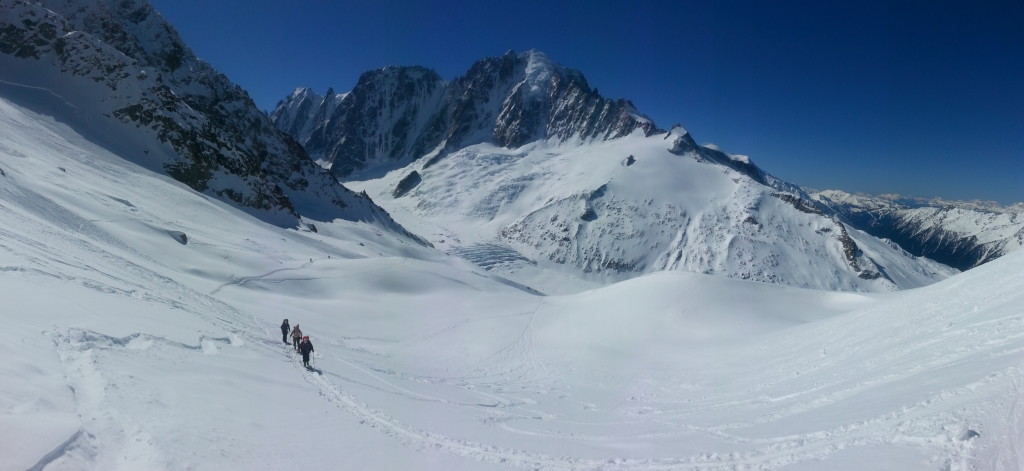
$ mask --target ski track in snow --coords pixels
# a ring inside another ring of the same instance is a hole
[[[868,434],[864,437],[848,437],[852,432],[871,424],[865,423],[830,431],[791,437],[776,440],[751,452],[722,454],[707,454],[686,458],[652,460],[611,458],[605,459],[592,459],[558,456],[501,447],[465,440],[457,440],[406,425],[368,406],[322,375],[306,371],[304,375],[306,381],[318,388],[322,397],[357,418],[362,423],[420,450],[441,451],[477,460],[528,469],[563,470],[697,470],[772,469],[797,462],[820,459],[842,449],[873,444],[886,443],[887,439]],[[296,360],[296,369],[303,369]],[[889,423],[898,418],[889,418]]]
[[[218,354],[218,346],[242,346],[244,342],[237,334],[221,337],[200,336],[194,345],[146,334],[137,333],[122,337],[113,337],[85,329],[67,328],[49,332],[58,355],[68,386],[73,396],[82,426],[72,437],[42,458],[33,469],[43,469],[53,464],[60,469],[174,469],[186,463],[165,459],[160,447],[147,425],[124,410],[126,404],[145,403],[153,407],[167,407],[160,402],[159,391],[155,391],[118,366],[128,362],[138,362],[140,356],[154,363],[178,356],[183,351],[198,355]]]
[[[991,462],[987,463],[986,469],[1003,471],[1020,470],[1024,469],[1024,405],[1022,401],[1024,397],[1024,376],[1018,376],[1013,385],[1014,394],[1008,415],[1008,424],[1005,436],[1006,447],[997,449],[992,458]],[[962,469],[970,469],[965,467]]]
[[[116,399],[117,393],[109,390],[119,388],[116,384],[107,380],[97,358],[102,355],[102,350],[118,347],[131,347],[136,340],[156,340],[138,334],[120,339],[78,329],[71,329],[52,334],[70,388],[72,392],[83,427],[70,441],[47,455],[47,464],[60,460],[64,466],[77,467],[97,467],[111,469],[126,469],[132,466],[152,467],[155,461],[160,464],[160,451],[152,444],[152,438],[136,420],[122,412]],[[171,464],[163,462],[164,467]],[[137,350],[140,344],[134,344]]]
[[[700,454],[684,458],[652,459],[626,459],[620,458],[592,459],[552,455],[451,438],[407,425],[369,406],[321,374],[305,372],[304,377],[311,384],[318,388],[322,397],[357,418],[360,422],[419,450],[440,451],[481,461],[528,469],[663,470],[773,469],[800,462],[819,460],[844,449],[913,440],[904,435],[880,434],[878,430],[893,430],[901,426],[907,431],[906,418],[919,410],[979,386],[973,383],[955,391],[945,391],[919,404],[866,421],[845,425],[831,430],[767,439],[748,439],[725,433],[731,426],[703,429],[674,422],[668,425],[681,427],[686,430],[704,433],[735,443],[756,444],[756,448],[746,452]],[[363,367],[343,359],[339,359],[349,365],[410,399],[474,407],[494,407],[479,403],[456,403],[440,398],[424,395],[392,383]],[[500,358],[505,361],[514,350],[531,369],[534,365],[530,359],[530,331],[535,310],[523,331],[512,343],[503,347],[485,359]],[[482,367],[480,375],[429,380],[452,385],[465,385],[461,381],[498,376],[507,378],[512,371],[493,372]],[[609,441],[618,437],[586,436],[573,435],[576,440]],[[819,403],[778,415],[783,416],[812,409],[823,404]],[[460,322],[425,337],[433,337],[456,328]],[[1003,375],[993,375],[980,383],[996,382]],[[934,437],[922,437],[922,445],[928,445]],[[522,383],[522,376],[511,378],[513,382]],[[550,433],[551,438],[565,438],[557,433]],[[544,435],[536,432],[518,431],[525,434]],[[520,405],[505,403],[504,407]],[[746,426],[750,424],[738,424],[733,427]],[[382,371],[387,374],[397,374],[391,371]],[[503,425],[509,431],[517,430]]]
[[[784,378],[683,408],[654,408],[659,422],[678,431],[652,434],[648,438],[669,438],[690,433],[706,434],[741,446],[742,451],[660,459],[586,458],[553,455],[452,438],[411,426],[369,406],[324,375],[305,370],[294,355],[294,366],[324,399],[366,425],[417,450],[447,453],[469,459],[527,469],[576,470],[685,470],[776,469],[790,464],[823,459],[848,448],[894,443],[929,448],[945,448],[945,469],[966,469],[970,443],[930,436],[938,423],[962,423],[964,418],[927,412],[973,390],[1021,376],[1016,368],[990,375],[974,383],[939,392],[921,402],[871,419],[821,431],[773,438],[747,438],[735,433],[748,427],[819,409],[904,375],[890,373],[852,381],[848,377],[816,384],[814,388],[792,392]],[[107,390],[125,380],[110,381],[100,363],[110,355],[135,353],[157,346],[202,353],[216,353],[216,345],[241,343],[227,337],[200,337],[196,346],[139,333],[119,338],[79,329],[67,329],[51,333],[84,424],[82,429],[41,459],[34,469],[42,469],[52,463],[101,465],[115,455],[128,463],[152,465],[161,452],[143,426],[119,411],[115,400],[108,398]],[[525,385],[553,376],[532,351],[532,324],[541,303],[531,312],[462,320],[406,342],[411,345],[446,334],[470,323],[500,318],[529,317],[518,336],[478,362],[467,374],[450,377],[415,376],[361,364],[341,357],[337,359],[381,384],[388,392],[402,394],[405,398],[460,406],[514,408],[533,404],[483,392],[481,388],[501,390],[502,385]],[[213,299],[203,302],[211,309],[209,313],[194,313],[261,348],[276,353],[281,347],[259,321]],[[494,403],[457,402],[405,388],[387,380],[385,374],[457,387],[494,398]],[[974,348],[949,347],[963,358],[984,347],[985,328],[1002,328],[1008,319],[999,319],[953,331],[940,339],[904,346],[903,352],[930,347],[948,337],[977,336],[961,343]],[[704,428],[687,424],[691,411],[750,408],[755,420]],[[566,439],[564,432],[516,429],[505,421],[517,417],[513,414],[495,418],[507,432]],[[1017,402],[1013,403],[1009,444],[1022,437],[1021,427],[1024,417]],[[1017,445],[996,459],[1010,469],[1024,461]],[[572,434],[574,440],[605,442],[622,438],[597,434]],[[284,268],[258,276],[233,280],[221,286],[256,280],[291,268]],[[932,368],[951,362],[949,357],[916,366],[915,370]],[[527,413],[524,417],[559,421],[549,414]],[[777,386],[789,394],[772,397],[771,389]],[[781,408],[765,409],[765,404],[782,404]],[[889,360],[878,358],[879,365]]]
[[[270,271],[257,276],[234,277],[229,281],[222,284],[210,292],[209,295],[214,296],[226,287],[233,286],[239,286],[255,282],[266,282],[266,278],[279,273],[298,270],[311,264],[313,262],[308,262],[297,268],[282,268]],[[296,279],[275,280],[274,283],[283,283],[289,281],[295,281],[310,280],[314,278],[294,278]]]
[[[268,283],[281,284],[291,282],[310,281],[322,279],[322,277],[302,277],[280,278],[267,280],[272,276],[280,273],[298,271],[308,267],[318,261],[327,260],[327,258],[318,258],[308,262],[303,262],[300,266],[294,267],[283,267],[256,275],[238,277],[233,275],[229,281],[222,283],[208,294],[213,297],[225,288],[235,286],[241,286],[251,283]],[[335,280],[358,277],[366,275],[369,272],[364,271],[343,276],[331,277]],[[386,271],[394,270],[394,268],[387,267],[379,270]]]

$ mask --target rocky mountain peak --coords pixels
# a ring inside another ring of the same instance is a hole
[[[413,103],[424,97],[432,95],[438,90],[444,87],[444,80],[433,70],[417,66],[400,67],[391,66],[366,72],[361,75],[352,91],[353,103],[344,105],[350,109],[354,107],[386,107],[394,112],[398,109],[409,106],[414,107]],[[333,89],[329,89],[326,96],[333,96]]]
[[[325,98],[309,88],[299,86],[286,99],[281,101],[272,113],[271,118],[278,128],[293,136],[308,134],[309,130],[306,128],[320,108]]]
[[[700,148],[686,129],[681,124],[675,124],[665,136],[664,139],[671,142],[669,149],[671,153],[682,156],[693,153],[699,153]]]
[[[363,86],[367,86],[371,83],[381,83],[389,81],[416,82],[425,81],[442,81],[441,77],[434,71],[425,67],[419,66],[388,66],[379,69],[367,71],[362,74],[357,82],[356,88]],[[329,89],[333,92],[333,86]]]
[[[334,115],[317,117],[308,136],[295,132],[304,127],[272,114],[276,125],[296,137],[313,157],[330,167],[332,173],[340,177],[350,177],[353,173],[372,174],[427,156],[434,161],[464,146],[486,142],[509,148],[515,148],[538,140],[553,139],[564,141],[575,138],[604,140],[622,137],[638,130],[647,135],[659,131],[652,121],[642,115],[627,100],[606,100],[589,86],[582,73],[554,62],[545,53],[531,50],[523,53],[509,51],[500,56],[484,58],[474,63],[463,76],[446,83],[432,70],[422,67],[389,67],[363,73],[350,93],[345,96]],[[284,109],[294,106],[290,96],[277,106]]]

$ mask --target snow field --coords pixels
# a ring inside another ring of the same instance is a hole
[[[815,291],[677,272],[656,274],[573,294],[539,297],[450,256],[413,245],[372,225],[317,220],[318,233],[274,228],[122,160],[53,120],[0,99],[0,293],[5,301],[0,345],[0,469],[284,469],[302,467],[368,469],[724,470],[729,469],[1020,469],[1024,464],[1021,444],[1024,343],[1023,254],[1018,252],[931,286],[886,295]],[[311,336],[316,349],[313,372],[280,340],[278,326],[285,316]],[[552,292],[567,291],[551,276]]]

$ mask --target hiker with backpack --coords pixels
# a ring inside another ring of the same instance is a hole
[[[299,345],[299,349],[302,354],[303,360],[303,365],[308,368],[310,368],[310,354],[314,351],[312,343],[310,341],[308,336],[303,336],[301,342]]]
[[[293,341],[293,346],[295,351],[299,351],[299,347],[300,341],[303,336],[298,323],[292,330],[291,334]]]
[[[281,328],[282,334],[282,340],[285,344],[289,343],[287,339],[290,328],[288,319],[284,319],[284,320],[280,328]]]

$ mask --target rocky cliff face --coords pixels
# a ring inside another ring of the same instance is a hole
[[[480,143],[490,143],[512,149],[537,140],[553,138],[563,141],[574,138],[606,140],[624,136],[640,129],[646,136],[658,131],[653,122],[639,114],[628,101],[605,99],[589,86],[581,73],[552,62],[546,55],[534,50],[518,54],[511,51],[500,57],[483,59],[474,64],[465,75],[447,83],[433,71],[420,67],[390,67],[363,74],[351,92],[341,97],[320,97],[308,89],[300,89],[279,103],[271,115],[276,125],[294,136],[313,157],[329,167],[334,175],[344,177],[399,167],[426,155],[439,158],[465,146]],[[300,111],[314,108],[334,111],[311,113]]]
[[[1024,207],[1019,204],[1008,208],[992,204],[919,199],[890,195],[872,196],[851,194],[833,190],[812,193],[812,197],[851,225],[880,238],[890,239],[912,254],[927,257],[961,270],[966,270],[997,258],[1024,245]]]
[[[144,0],[1,0],[0,5],[0,78],[9,84],[8,90],[43,90],[63,103],[75,125],[105,141],[139,164],[167,174],[198,191],[216,196],[271,222],[288,226],[295,225],[300,216],[326,221],[335,218],[389,221],[387,215],[370,201],[345,189],[310,160],[300,145],[276,127],[253,103],[247,93],[194,55],[168,23]]]

